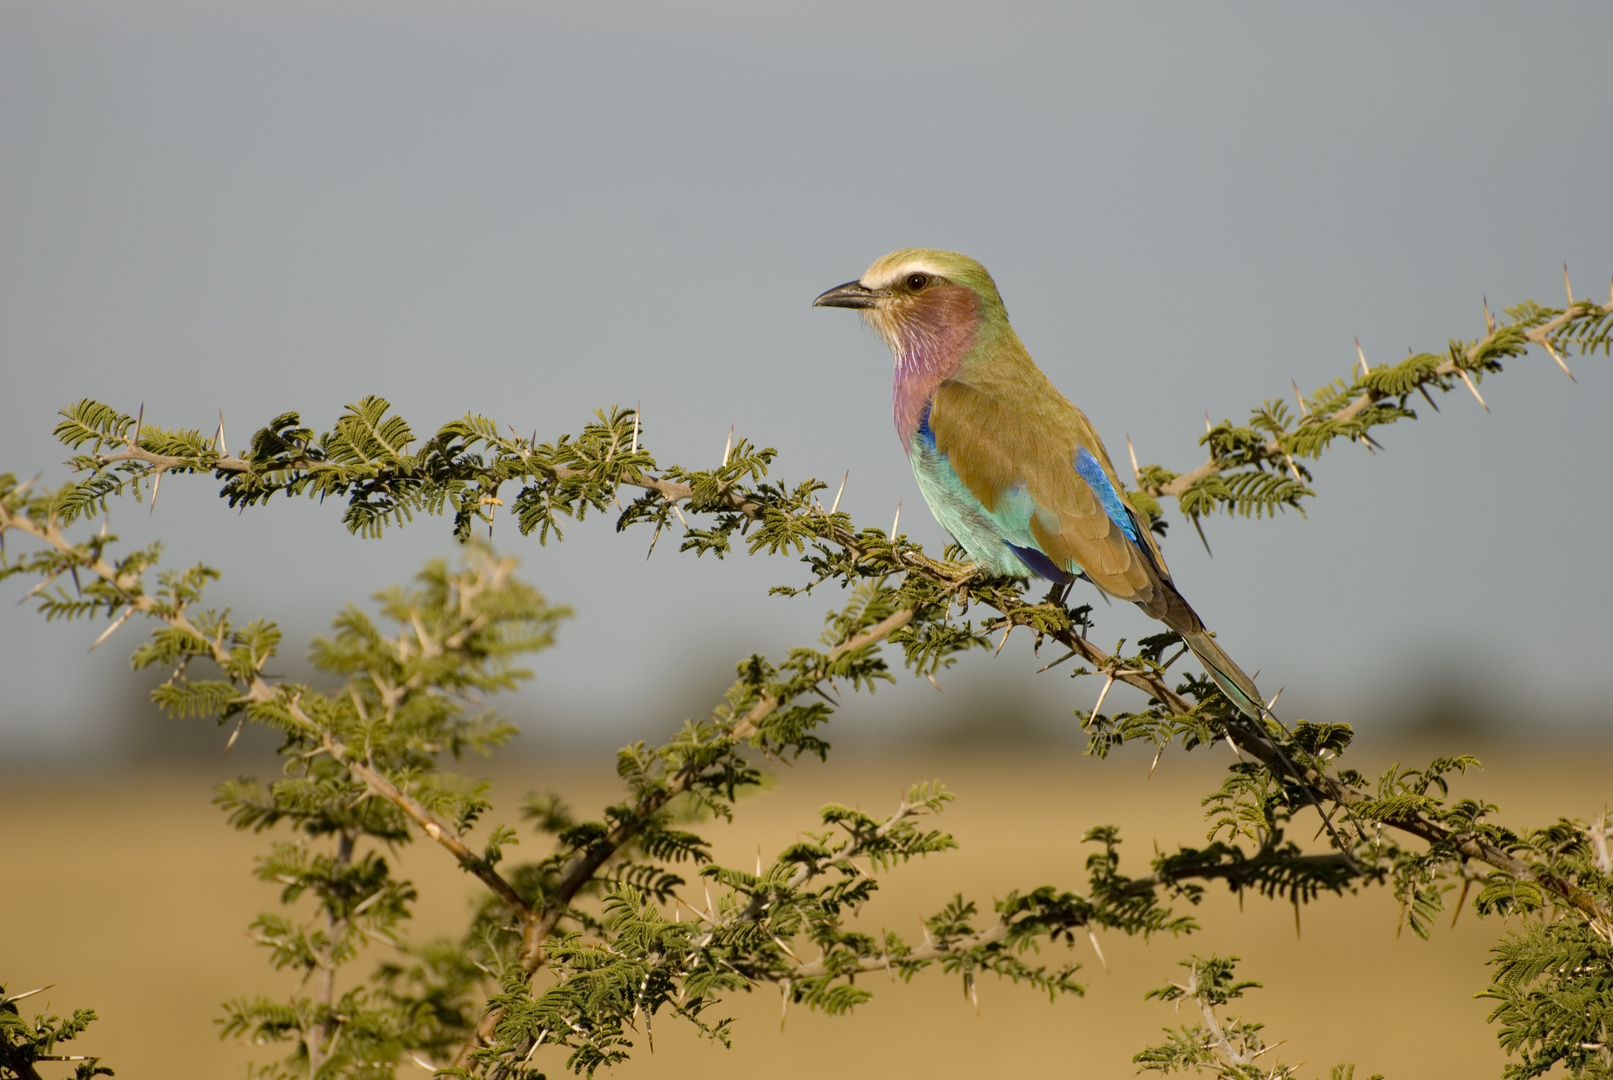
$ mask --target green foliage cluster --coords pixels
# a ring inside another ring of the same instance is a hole
[[[1179,964],[1190,971],[1186,983],[1172,983],[1147,993],[1146,997],[1180,1006],[1186,1002],[1198,1006],[1203,1021],[1165,1030],[1165,1040],[1140,1052],[1133,1059],[1141,1072],[1195,1072],[1229,1080],[1295,1080],[1300,1074],[1296,1067],[1260,1059],[1277,1048],[1263,1041],[1264,1024],[1239,1018],[1225,1021],[1217,1012],[1229,1002],[1242,997],[1245,990],[1261,988],[1259,982],[1235,979],[1237,957],[1195,956]],[[1330,1070],[1330,1080],[1353,1080],[1354,1065],[1342,1064]],[[1370,1080],[1384,1080],[1378,1074]]]
[[[1613,923],[1605,914],[1613,897],[1613,859],[1608,846],[1613,837],[1605,813],[1590,825],[1566,820],[1512,837],[1513,847],[1552,875],[1602,900],[1602,912],[1589,918],[1563,918],[1558,900],[1533,883],[1486,882],[1474,904],[1480,912],[1515,916],[1518,924],[1508,930],[1493,953],[1494,982],[1481,996],[1497,1001],[1490,1019],[1498,1024],[1501,1047],[1522,1060],[1507,1067],[1504,1080],[1522,1080],[1543,1075],[1560,1065],[1568,1075],[1599,1079],[1613,1076],[1609,1047],[1613,1044]]]
[[[1199,442],[1208,450],[1209,462],[1184,476],[1153,465],[1138,469],[1138,488],[1147,497],[1139,507],[1153,512],[1161,495],[1176,495],[1181,512],[1193,521],[1220,511],[1250,517],[1272,516],[1289,507],[1303,512],[1303,500],[1314,496],[1306,460],[1317,460],[1340,438],[1377,449],[1371,429],[1418,417],[1410,402],[1415,393],[1437,412],[1431,389],[1445,393],[1464,386],[1482,403],[1477,386],[1487,374],[1501,374],[1503,361],[1523,356],[1532,343],[1545,349],[1568,371],[1561,357],[1570,353],[1607,355],[1613,343],[1613,309],[1587,300],[1570,300],[1564,308],[1548,308],[1527,300],[1507,310],[1510,322],[1498,324],[1485,308],[1487,334],[1474,340],[1450,339],[1444,354],[1418,353],[1398,363],[1370,367],[1362,353],[1359,370],[1325,384],[1307,397],[1294,388],[1297,417],[1284,399],[1267,399],[1240,425],[1226,418],[1213,426],[1206,415],[1206,433]]]
[[[0,532],[32,540],[0,561],[0,577],[27,576],[47,618],[108,618],[104,638],[137,614],[154,627],[133,660],[171,673],[153,696],[172,715],[275,728],[283,741],[280,777],[223,784],[216,800],[236,827],[287,834],[259,862],[260,876],[281,886],[284,907],[252,924],[273,965],[304,977],[293,997],[226,1002],[223,1033],[287,1047],[262,1076],[383,1077],[411,1058],[458,1077],[535,1077],[556,1062],[584,1075],[622,1060],[669,1018],[726,1043],[725,996],[768,985],[789,1004],[840,1014],[868,999],[867,972],[910,978],[932,966],[959,978],[968,994],[987,973],[1054,996],[1081,993],[1073,959],[1034,955],[1107,932],[1141,936],[1195,932],[1189,911],[1212,881],[1301,904],[1382,884],[1395,890],[1413,932],[1427,937],[1451,890],[1479,885],[1478,911],[1514,920],[1491,986],[1503,1046],[1525,1059],[1513,1076],[1535,1076],[1561,1063],[1575,1076],[1608,1076],[1610,894],[1605,829],[1567,820],[1538,832],[1501,826],[1495,805],[1450,795],[1449,778],[1478,764],[1463,755],[1369,777],[1340,764],[1353,739],[1347,725],[1246,720],[1204,676],[1172,671],[1185,650],[1169,632],[1106,651],[1092,641],[1093,611],[946,557],[934,560],[896,529],[858,528],[817,480],[790,485],[767,478],[777,454],[738,438],[714,468],[659,467],[631,410],[601,412],[579,432],[543,444],[468,415],[421,441],[382,398],[354,403],[330,432],[315,433],[289,412],[256,433],[243,456],[229,455],[223,431],[164,430],[90,400],[69,407],[57,431],[85,476],[48,492],[0,475]],[[999,648],[1016,626],[1105,688],[1081,719],[1094,755],[1137,741],[1160,753],[1229,743],[1239,755],[1205,803],[1205,843],[1162,850],[1127,872],[1114,827],[1091,828],[1086,881],[1004,892],[985,910],[959,896],[939,905],[915,937],[864,929],[856,917],[886,874],[955,844],[930,824],[951,796],[938,784],[914,786],[884,818],[830,805],[798,839],[752,867],[718,865],[694,821],[731,817],[770,759],[828,755],[827,725],[844,697],[898,677],[882,648],[891,643],[912,675],[932,675],[978,648]],[[484,783],[444,770],[448,757],[494,752],[513,732],[480,698],[528,677],[517,661],[550,645],[564,616],[471,532],[494,519],[512,482],[509,510],[521,532],[561,540],[567,522],[615,512],[617,529],[680,533],[680,552],[788,556],[806,575],[774,591],[801,596],[832,584],[845,591],[818,640],[779,657],[745,656],[722,700],[657,745],[635,743],[618,754],[622,798],[588,817],[539,792],[523,803],[524,826],[490,822],[472,847],[472,829],[491,811]],[[412,586],[379,595],[380,620],[349,606],[310,651],[319,683],[294,684],[269,673],[280,631],[202,604],[211,568],[158,572],[159,547],[116,554],[116,537],[73,525],[124,493],[155,499],[164,475],[212,473],[232,507],[266,503],[275,494],[343,497],[348,528],[369,537],[421,515],[448,515],[467,550],[459,567],[431,563]],[[1303,467],[1340,438],[1367,442],[1370,427],[1413,418],[1408,396],[1478,379],[1530,345],[1606,351],[1612,309],[1581,302],[1560,310],[1521,304],[1483,338],[1326,386],[1292,413],[1268,401],[1246,426],[1210,426],[1210,462],[1189,474],[1139,468],[1140,505],[1175,494],[1184,513],[1271,513],[1311,495]],[[1266,1058],[1258,1023],[1219,1024],[1214,1011],[1249,987],[1214,957],[1189,961],[1189,982],[1160,996],[1198,1002],[1206,1020],[1137,1057],[1144,1069],[1217,1071],[1227,1077],[1297,1075]],[[460,938],[413,944],[404,933],[416,892],[388,863],[390,849],[424,835],[487,890]],[[1145,692],[1144,707],[1109,716],[1101,708],[1116,681]]]
[[[36,990],[8,995],[0,985],[0,1080],[37,1080],[40,1075],[35,1066],[43,1062],[73,1062],[75,1080],[90,1080],[97,1075],[114,1076],[113,1070],[99,1064],[99,1058],[57,1053],[57,1044],[71,1041],[80,1035],[97,1017],[93,1009],[76,1009],[70,1018],[41,1014],[30,1019],[23,1016],[17,1003],[42,991]]]

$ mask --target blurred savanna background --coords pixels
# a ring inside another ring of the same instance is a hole
[[[1184,975],[1175,962],[1209,950],[1243,957],[1242,972],[1266,985],[1243,999],[1241,1013],[1266,1022],[1284,1062],[1310,1062],[1322,1076],[1334,1062],[1354,1061],[1360,1076],[1497,1076],[1505,1060],[1485,1019],[1491,1005],[1472,996],[1489,982],[1485,963],[1501,924],[1464,912],[1452,927],[1446,917],[1427,942],[1400,931],[1400,907],[1385,888],[1314,902],[1298,913],[1285,901],[1233,896],[1214,884],[1195,915],[1202,933],[1143,942],[1100,933],[1104,964],[1084,941],[1073,947],[1087,993],[1053,1002],[1030,988],[980,978],[977,1011],[956,975],[927,971],[908,985],[873,976],[874,999],[849,1016],[827,1017],[794,1005],[785,1016],[775,987],[732,999],[718,1014],[738,1018],[732,1050],[704,1040],[670,1017],[656,1021],[653,1047],[612,1072],[625,1077],[737,1075],[816,1076],[832,1066],[850,1075],[1032,1073],[1109,1077],[1132,1076],[1131,1057],[1166,1028],[1199,1019],[1142,995]],[[0,802],[16,853],[3,901],[7,990],[55,984],[37,1000],[63,1007],[93,1005],[101,1017],[74,1049],[103,1054],[121,1078],[241,1076],[246,1062],[276,1059],[276,1051],[217,1039],[218,1001],[255,993],[290,994],[297,979],[271,972],[245,926],[258,911],[274,909],[279,888],[250,876],[266,838],[229,831],[209,802],[209,780],[227,772],[217,764],[9,780]],[[1010,889],[1084,880],[1082,832],[1091,825],[1121,825],[1125,870],[1141,872],[1152,844],[1202,841],[1198,799],[1215,784],[1220,761],[1169,755],[1148,780],[1149,756],[1127,753],[1100,763],[1068,745],[1021,745],[969,752],[933,745],[870,753],[841,748],[828,762],[775,770],[776,785],[740,804],[733,825],[710,826],[717,861],[744,866],[759,850],[767,857],[817,824],[817,807],[833,801],[887,814],[910,783],[940,777],[959,796],[936,824],[951,829],[961,847],[893,873],[858,917],[868,931],[911,930],[956,892],[984,904]],[[1605,803],[1613,750],[1541,752],[1479,742],[1476,749],[1490,767],[1454,790],[1483,794],[1521,821],[1549,821],[1569,797]],[[506,808],[528,789],[555,790],[577,807],[602,806],[619,791],[607,753],[568,760],[537,760],[493,769],[495,804]],[[417,842],[394,856],[421,891],[412,933],[419,939],[462,933],[473,890],[464,875],[434,846]],[[1447,745],[1438,741],[1375,747],[1361,755],[1363,767],[1424,760]],[[1063,944],[1043,956],[1063,963]],[[405,1066],[399,1076],[430,1074]]]
[[[992,269],[1027,346],[1110,445],[1181,471],[1200,461],[1202,424],[1345,374],[1360,347],[1374,364],[1483,332],[1482,304],[1561,303],[1565,263],[1577,295],[1601,296],[1613,271],[1613,141],[1604,136],[1613,12],[1605,3],[1296,5],[852,3],[238,4],[10,2],[0,13],[0,470],[62,482],[55,410],[90,396],[171,427],[226,428],[232,443],[289,409],[320,430],[364,394],[389,398],[420,435],[469,410],[550,440],[612,404],[642,408],[645,440],[663,462],[713,463],[730,431],[779,450],[775,476],[831,478],[860,525],[892,521],[938,554],[946,538],[925,512],[889,424],[887,353],[846,314],[809,308],[812,297],[902,245],[962,249]],[[1536,352],[1482,385],[1488,411],[1460,392],[1383,436],[1380,454],[1342,446],[1319,463],[1306,516],[1207,521],[1205,547],[1177,514],[1165,548],[1182,589],[1264,688],[1283,686],[1283,716],[1353,723],[1361,771],[1463,751],[1485,762],[1455,789],[1499,804],[1509,825],[1597,815],[1613,794],[1613,709],[1606,682],[1609,508],[1595,485],[1613,457],[1607,358],[1570,358],[1577,384]],[[0,817],[7,839],[0,899],[0,980],[9,992],[53,984],[29,1002],[101,1013],[80,1046],[128,1077],[236,1076],[275,1052],[217,1039],[220,999],[292,990],[246,933],[278,891],[251,874],[268,838],[230,831],[209,800],[218,780],[277,768],[267,739],[163,719],[146,700],[160,674],[128,672],[134,625],[86,654],[100,628],[46,623],[0,585]],[[1477,992],[1501,924],[1464,915],[1418,941],[1386,890],[1294,908],[1212,887],[1192,938],[1079,946],[1087,996],[1057,1001],[983,980],[978,1008],[940,971],[888,987],[850,1018],[781,1012],[772,990],[737,1000],[734,1049],[699,1042],[669,1022],[620,1074],[1033,1071],[1121,1077],[1158,1028],[1189,1020],[1142,998],[1192,952],[1235,953],[1266,987],[1246,1000],[1292,1059],[1401,1076],[1495,1076],[1503,1061]],[[1086,758],[1074,709],[1090,709],[1100,686],[1038,669],[1027,635],[927,682],[905,678],[836,714],[829,762],[770,763],[771,784],[711,833],[725,862],[788,844],[828,801],[887,812],[910,783],[940,778],[959,795],[943,819],[962,847],[895,873],[862,918],[903,930],[947,900],[1082,879],[1086,828],[1118,824],[1133,873],[1157,846],[1203,839],[1201,807],[1228,750]],[[768,596],[805,573],[790,559],[695,560],[592,517],[545,547],[500,522],[492,539],[550,599],[575,609],[525,688],[497,703],[522,734],[487,770],[499,821],[528,789],[554,790],[581,811],[615,797],[614,747],[665,736],[715,703],[740,657],[814,641],[830,599]],[[115,503],[109,527],[129,542],[164,541],[166,564],[219,567],[213,601],[285,628],[284,675],[335,613],[456,549],[445,521],[420,520],[377,541],[350,537],[334,508],[303,500],[229,513],[207,479],[173,478],[156,507]],[[415,937],[455,933],[474,891],[442,852],[416,843],[394,854],[420,889]],[[1146,619],[1098,604],[1098,641],[1149,633]]]

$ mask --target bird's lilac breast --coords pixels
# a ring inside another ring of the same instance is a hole
[[[905,450],[912,454],[912,441],[924,420],[939,384],[956,375],[974,344],[980,321],[978,297],[968,288],[947,285],[928,292],[901,319],[891,342],[895,363],[892,406],[895,424]]]

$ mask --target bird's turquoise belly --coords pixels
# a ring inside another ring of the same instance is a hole
[[[993,575],[1024,577],[1036,576],[1037,572],[1016,554],[1010,544],[1034,549],[1035,543],[1029,532],[1029,521],[1034,508],[1023,492],[1011,493],[997,513],[989,513],[964,485],[943,455],[925,440],[915,439],[912,446],[911,463],[922,495],[938,522],[968,553],[972,560]],[[1023,515],[1016,512],[1020,501],[1026,502]]]

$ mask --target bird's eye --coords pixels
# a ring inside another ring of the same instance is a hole
[[[908,276],[906,280],[907,287],[912,291],[917,291],[921,290],[929,283],[930,279],[928,275],[921,273],[915,273]]]

